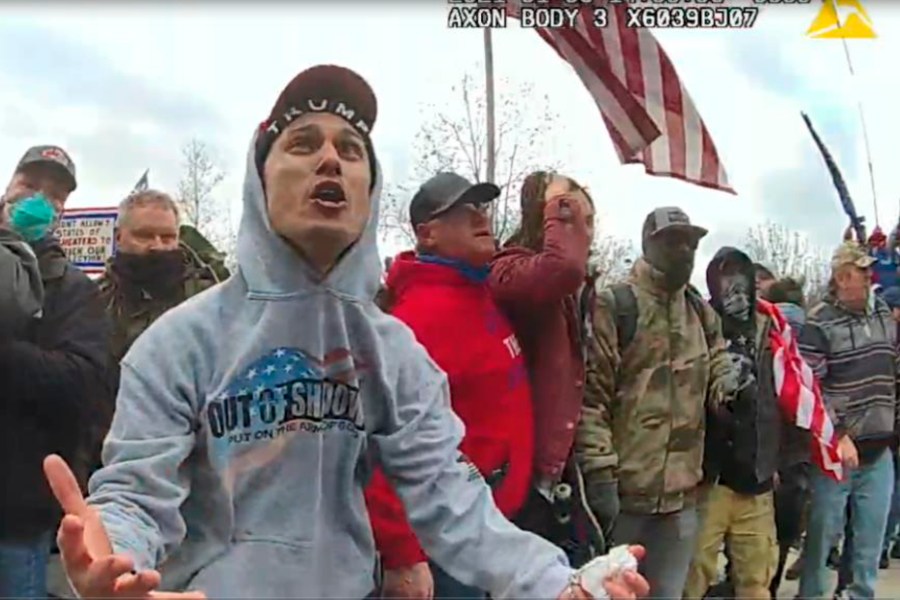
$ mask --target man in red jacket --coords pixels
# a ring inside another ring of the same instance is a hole
[[[484,183],[473,185],[457,174],[441,173],[424,183],[410,204],[410,219],[417,237],[417,251],[400,254],[393,262],[386,283],[392,314],[406,323],[448,377],[453,409],[466,425],[466,435],[460,449],[473,463],[473,477],[483,477],[493,489],[495,501],[506,517],[513,517],[523,504],[529,490],[533,448],[533,422],[528,378],[520,346],[507,319],[499,312],[487,284],[489,263],[496,249],[487,208],[501,192],[494,184]],[[433,563],[429,563],[405,517],[404,509],[383,473],[377,471],[366,493],[375,539],[385,567],[383,597],[428,597],[432,591],[434,598],[485,598],[485,592],[457,583]]]

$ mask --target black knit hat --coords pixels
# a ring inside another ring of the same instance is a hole
[[[377,115],[377,100],[370,86],[360,75],[346,68],[333,65],[319,65],[301,72],[290,81],[275,101],[269,116],[261,125],[256,144],[256,166],[261,175],[264,163],[274,141],[294,119],[311,112],[330,113],[345,119],[362,137],[367,148],[370,162],[371,186],[375,184],[375,156],[371,141],[371,134]]]

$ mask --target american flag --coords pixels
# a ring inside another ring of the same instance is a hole
[[[731,187],[711,136],[667,55],[648,29],[626,27],[626,6],[596,0],[580,9],[574,28],[535,28],[539,35],[574,69],[593,98],[603,117],[620,160],[624,164],[643,164],[647,174],[672,177],[709,188],[735,193]],[[594,26],[594,9],[600,6],[606,7],[608,25],[601,28]],[[506,6],[510,17],[518,18],[523,0],[509,0]],[[554,0],[542,6],[561,4]]]
[[[148,179],[149,169],[147,169],[137,182],[132,190],[129,195],[133,195],[147,190],[149,187],[149,181]]]
[[[841,458],[838,449],[838,441],[833,425],[826,409],[819,384],[809,366],[801,355],[791,327],[779,309],[774,305],[760,299],[757,302],[757,311],[769,317],[772,324],[769,331],[769,341],[773,356],[773,368],[776,391],[783,414],[795,425],[810,432],[813,439],[813,460],[824,473],[837,481],[841,481],[843,477]]]

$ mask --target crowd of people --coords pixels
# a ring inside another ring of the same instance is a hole
[[[831,555],[842,539],[838,596],[870,600],[900,522],[897,464],[900,289],[882,267],[884,247],[847,239],[833,252],[828,293],[808,307],[801,282],[779,277],[736,247],[721,247],[706,267],[706,294],[691,285],[698,246],[708,232],[677,207],[656,207],[643,221],[641,255],[625,280],[598,286],[591,259],[595,206],[590,191],[570,177],[551,172],[533,172],[522,183],[519,227],[508,240],[496,240],[489,213],[501,189],[447,172],[435,174],[410,198],[409,219],[417,246],[391,259],[384,280],[375,235],[381,176],[371,136],[377,114],[376,96],[362,77],[340,66],[318,66],[299,73],[284,89],[250,142],[235,274],[196,230],[179,226],[178,203],[156,189],[133,193],[119,207],[116,254],[97,283],[69,263],[53,232],[77,180],[73,161],[62,148],[47,146],[27,150],[0,201],[0,345],[2,452],[0,456],[0,597],[44,598],[49,554],[57,550],[71,587],[81,597],[165,598],[238,597],[407,598],[702,598],[721,593],[736,598],[775,598],[784,575],[800,575],[800,598],[824,598]],[[638,571],[609,569],[600,592],[588,590],[585,568],[620,545],[639,560]],[[803,541],[801,557],[788,567],[788,554]],[[872,291],[873,268],[883,287]]]

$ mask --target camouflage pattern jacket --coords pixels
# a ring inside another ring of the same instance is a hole
[[[701,301],[702,314],[698,314],[687,298],[686,292],[667,293],[659,282],[660,274],[642,259],[636,263],[629,280],[637,301],[637,325],[634,338],[620,355],[616,327],[615,299],[610,289],[598,290],[594,303],[591,337],[588,341],[586,386],[583,412],[576,439],[576,451],[579,465],[586,479],[618,480],[622,511],[643,514],[667,514],[695,504],[697,487],[702,481],[706,407],[723,402],[732,365],[725,351],[718,316],[708,304]]]
[[[97,282],[101,292],[101,296],[109,316],[113,322],[113,333],[110,347],[114,365],[117,365],[139,335],[164,313],[191,297],[218,283],[220,279],[216,271],[202,260],[189,246],[182,244],[186,268],[182,293],[166,299],[155,299],[145,293],[140,300],[126,298],[120,287],[116,277],[109,268]]]

